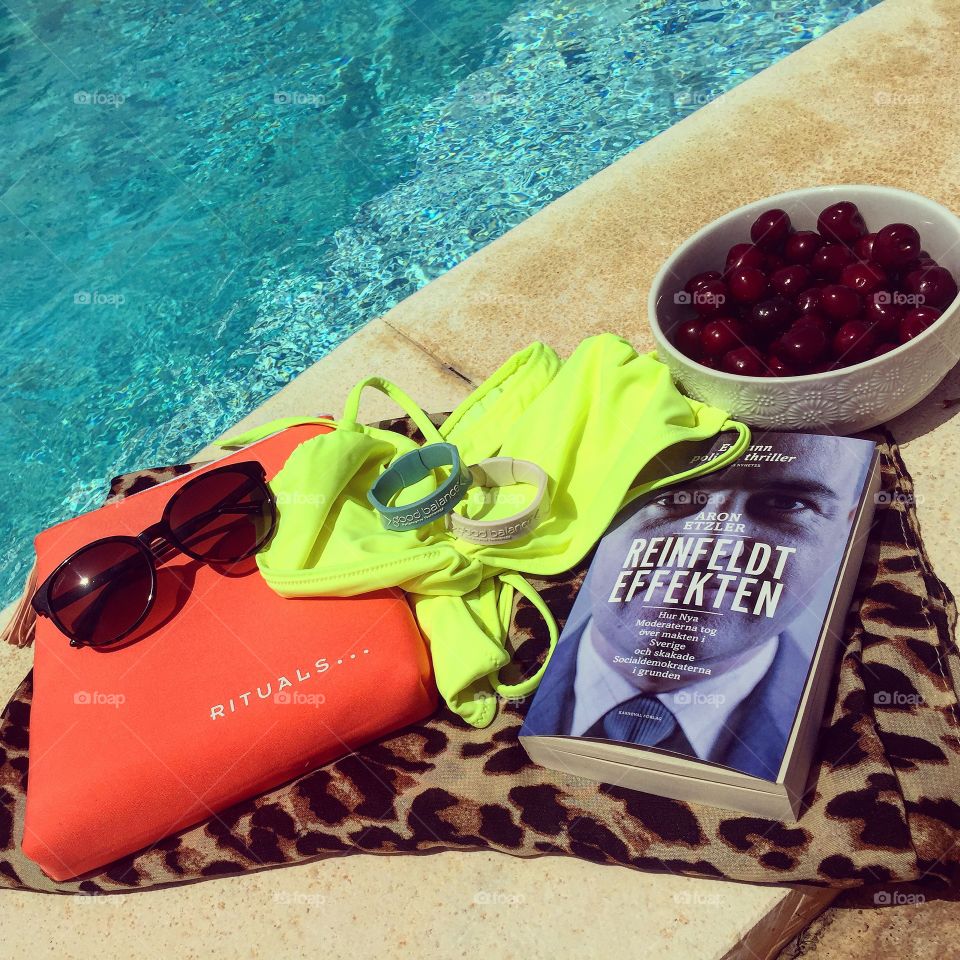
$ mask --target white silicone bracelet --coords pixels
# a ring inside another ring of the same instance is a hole
[[[532,485],[536,488],[532,501],[520,511],[508,517],[495,520],[480,520],[467,517],[455,510],[445,516],[446,528],[459,538],[477,544],[505,543],[524,537],[534,529],[549,512],[548,477],[544,470],[533,462],[505,457],[498,457],[485,460],[469,468],[473,476],[474,485],[487,488],[499,488],[521,483]]]

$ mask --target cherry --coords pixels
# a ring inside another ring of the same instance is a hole
[[[849,201],[841,201],[824,209],[819,216],[817,223],[818,230],[822,237],[829,242],[849,245],[867,232],[866,224],[859,210],[855,204]]]
[[[876,346],[870,356],[874,358],[889,352],[897,347],[896,343],[885,341]]]
[[[821,301],[821,288],[813,287],[809,287],[797,296],[795,302],[800,313],[815,312],[819,310]]]
[[[780,209],[771,209],[763,213],[756,219],[751,227],[750,234],[752,242],[767,251],[778,250],[786,240],[791,230],[791,223],[788,214]]]
[[[869,358],[876,343],[876,338],[871,327],[866,323],[860,320],[849,320],[840,327],[833,339],[833,351],[837,362],[845,366],[861,362]]]
[[[720,370],[720,358],[709,356],[702,356],[696,361],[701,365],[716,370]]]
[[[711,279],[701,283],[692,295],[692,304],[697,313],[705,317],[714,315],[719,313],[728,299],[728,287],[721,279]]]
[[[772,355],[766,359],[767,371],[766,376],[771,377],[786,377],[796,375],[796,372],[785,362],[779,356]]]
[[[826,278],[832,281],[838,280],[844,267],[854,261],[854,256],[849,248],[839,244],[826,244],[817,251],[811,263],[811,269],[814,276]]]
[[[880,266],[891,270],[901,268],[920,255],[921,247],[921,239],[917,230],[911,225],[904,223],[894,223],[886,226],[877,232],[871,259],[875,260]]]
[[[708,356],[719,357],[744,344],[746,337],[745,329],[739,320],[729,317],[719,317],[705,324],[701,334],[701,343],[703,352]]]
[[[856,240],[852,246],[853,253],[859,259],[865,261],[874,259],[873,254],[873,245],[876,237],[876,233],[867,233]]]
[[[818,361],[826,354],[829,344],[829,340],[825,332],[816,324],[807,322],[797,322],[778,339],[775,353],[789,364],[801,368],[806,367]]]
[[[765,264],[765,255],[760,248],[749,243],[738,243],[729,249],[726,259],[725,268],[726,272],[742,267],[749,267],[761,270]]]
[[[742,347],[728,351],[724,356],[721,365],[722,369],[729,373],[750,377],[756,377],[763,376],[765,372],[765,364],[760,354],[753,347]]]
[[[701,319],[691,319],[682,323],[675,329],[674,342],[678,350],[685,355],[693,359],[698,359],[702,352],[702,332],[705,325]]]
[[[941,311],[930,306],[921,306],[913,309],[904,315],[900,323],[899,333],[900,343],[904,343],[918,336],[935,322],[941,315]]]
[[[900,289],[909,291],[908,279],[910,275],[916,273],[921,274],[927,270],[940,265],[930,258],[919,258],[912,261],[898,271],[898,277]]]
[[[833,284],[823,288],[821,294],[821,309],[827,316],[837,320],[845,321],[854,319],[860,314],[862,307],[862,302],[858,293],[849,287]]]
[[[723,278],[718,271],[712,271],[706,271],[696,274],[688,280],[683,289],[687,293],[691,295],[703,284],[715,280],[719,280]]]
[[[783,267],[770,275],[769,282],[772,291],[784,297],[792,297],[798,294],[808,287],[811,278],[809,270],[805,266],[799,265],[792,265]]]
[[[817,251],[823,245],[823,241],[819,234],[813,231],[798,231],[788,236],[784,249],[784,256],[788,264],[809,264]]]
[[[888,290],[877,290],[865,300],[864,319],[868,322],[874,324],[878,334],[885,336],[897,336],[899,328],[899,323],[905,312],[906,307],[897,301],[906,295],[896,294]]]
[[[796,309],[793,304],[782,298],[775,298],[757,302],[752,308],[750,315],[750,327],[760,339],[768,339],[778,335],[789,326],[796,314]]]
[[[905,285],[909,292],[923,299],[918,302],[926,306],[942,309],[952,302],[958,291],[957,285],[949,271],[941,266],[932,266],[927,268],[921,268],[911,271],[905,278]]]
[[[918,269],[925,269],[939,265],[937,262],[923,251],[917,258],[910,261],[899,269],[900,278],[905,278],[908,274]]]
[[[841,283],[864,295],[869,294],[889,283],[889,278],[883,269],[877,264],[871,261],[852,262],[843,268],[840,279]]]
[[[816,312],[807,312],[798,316],[794,323],[794,326],[805,324],[813,325],[822,330],[827,337],[832,337],[834,330],[834,324],[828,319],[821,314]]]
[[[730,272],[727,282],[730,294],[734,299],[744,303],[752,303],[762,299],[767,292],[768,285],[767,276],[759,269],[747,267],[740,267]]]

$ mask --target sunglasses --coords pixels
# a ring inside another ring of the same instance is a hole
[[[112,536],[94,541],[69,555],[38,588],[31,601],[36,612],[51,619],[74,647],[109,645],[127,636],[143,622],[154,605],[158,564],[177,551],[209,565],[232,564],[250,557],[266,543],[276,526],[276,505],[261,464],[249,461],[213,469],[185,483],[167,502],[160,521],[136,536]]]

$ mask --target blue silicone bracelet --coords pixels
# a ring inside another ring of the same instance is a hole
[[[396,531],[417,529],[450,512],[466,494],[472,482],[471,471],[462,463],[457,447],[449,443],[432,443],[405,454],[392,463],[380,476],[368,492],[368,501],[380,513],[384,528]],[[390,502],[404,489],[426,478],[435,468],[448,465],[451,469],[449,476],[429,495],[415,502],[398,506],[390,506]]]

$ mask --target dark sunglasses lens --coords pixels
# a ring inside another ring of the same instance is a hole
[[[144,552],[134,545],[121,541],[108,541],[93,544],[76,554],[51,583],[49,598],[51,608],[57,620],[70,637],[88,645],[101,645],[110,643],[127,633],[141,618],[151,603],[153,587],[153,574],[151,562]]]
[[[239,560],[252,554],[266,541],[272,531],[274,515],[271,500],[263,481],[243,472],[225,469],[212,472],[183,487],[171,502],[168,520],[172,535],[187,552],[211,563],[224,563]]]

